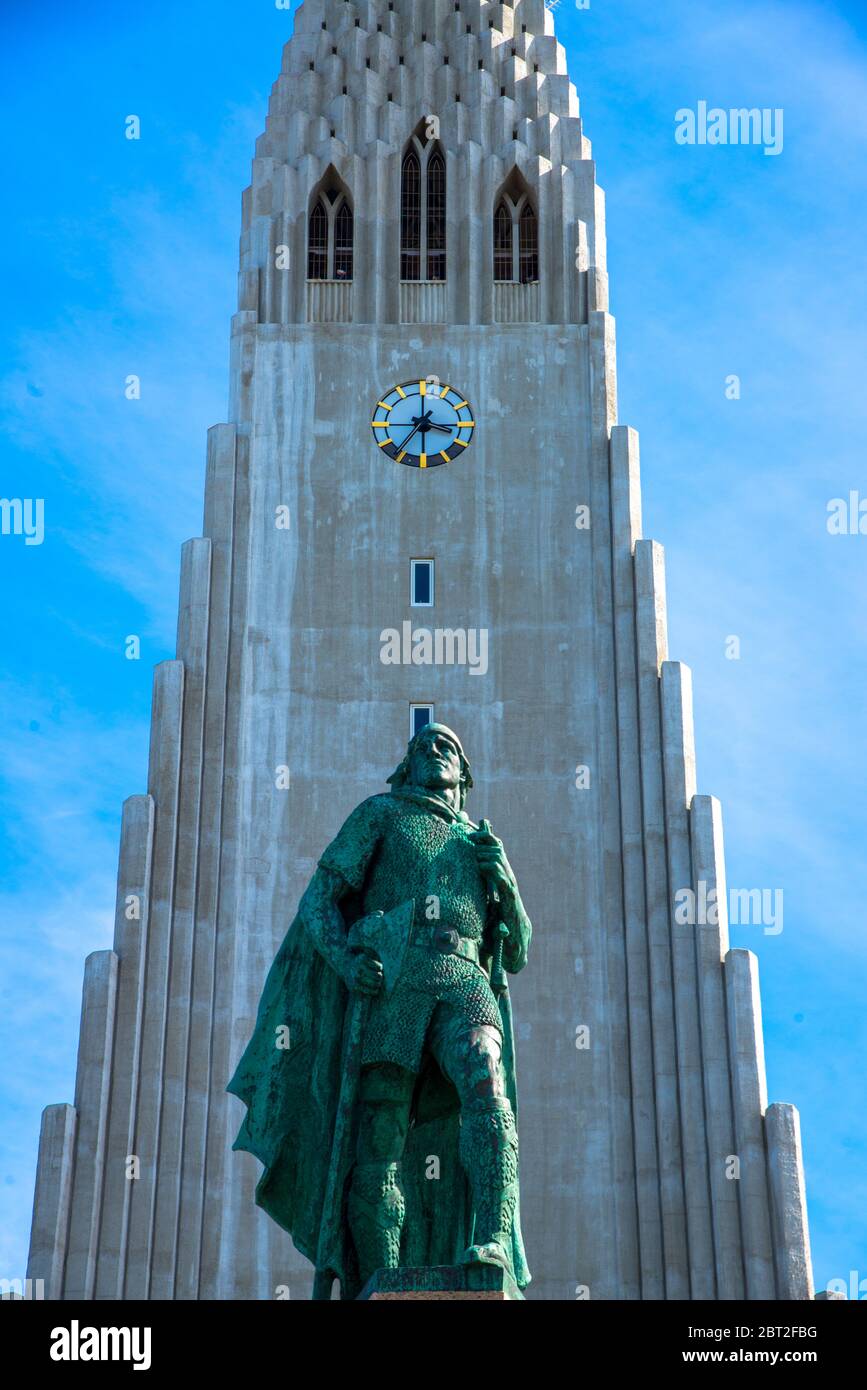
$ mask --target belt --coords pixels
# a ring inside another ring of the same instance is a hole
[[[416,926],[413,944],[416,948],[424,949],[433,954],[447,954],[456,955],[479,964],[479,942],[462,936],[457,930],[432,923],[429,930],[420,925]]]

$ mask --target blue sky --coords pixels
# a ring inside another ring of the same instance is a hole
[[[796,1102],[802,1115],[816,1280],[867,1278],[867,978],[864,757],[867,674],[867,536],[829,536],[826,503],[867,487],[865,460],[867,318],[863,247],[867,184],[867,15],[861,3],[803,0],[592,0],[587,11],[561,0],[556,18],[607,198],[611,303],[619,328],[620,419],[642,433],[645,533],[666,545],[671,652],[694,670],[699,788],[723,799],[730,886],[784,889],[784,932],[735,927],[731,938],[760,956],[770,1098]],[[228,324],[234,305],[241,194],[292,19],[269,0],[152,0],[148,7],[45,1],[0,10],[8,204],[1,226],[5,305],[0,338],[0,496],[45,498],[47,534],[42,547],[0,536],[0,1056],[0,1277],[23,1275],[41,1107],[72,1098],[84,956],[111,943],[120,802],[144,787],[152,665],[173,653],[180,543],[200,533],[206,428],[226,418]],[[674,141],[675,111],[699,103],[784,109],[785,150],[776,159],[751,146],[680,146]],[[122,385],[131,372],[143,378],[143,400],[126,402]],[[124,659],[124,638],[142,637],[142,661]],[[142,117],[142,140],[123,138],[128,113]],[[728,375],[741,377],[741,399],[725,398]],[[725,658],[730,634],[741,638],[741,660]]]

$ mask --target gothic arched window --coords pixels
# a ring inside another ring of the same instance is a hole
[[[401,174],[401,279],[405,281],[444,281],[446,277],[446,166],[443,154],[437,143],[428,141],[422,128],[413,136],[403,162]]]
[[[498,282],[512,282],[514,273],[513,254],[513,226],[512,217],[503,199],[497,207],[494,220],[494,279]]]
[[[401,280],[421,280],[420,266],[421,258],[421,183],[419,158],[412,150],[405,157],[402,170],[401,199]]]
[[[334,279],[353,280],[353,257],[354,225],[353,212],[345,198],[337,210],[334,222]]]
[[[538,220],[528,194],[513,181],[511,189],[502,194],[495,209],[493,226],[494,246],[494,281],[526,284],[539,281],[539,255]]]
[[[354,241],[354,215],[348,196],[335,180],[316,195],[310,215],[308,237],[308,280],[336,280],[351,281],[353,277]]]
[[[427,176],[427,279],[431,281],[445,281],[446,241],[446,175],[445,162],[441,153],[437,149],[428,161]]]
[[[328,217],[320,198],[315,204],[310,216],[308,247],[308,279],[328,279],[327,267],[328,257]]]
[[[519,224],[519,277],[522,284],[532,283],[539,279],[538,223],[535,212],[528,200],[520,211]]]

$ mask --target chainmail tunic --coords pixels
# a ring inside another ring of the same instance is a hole
[[[387,794],[370,798],[355,809],[319,862],[323,867],[339,874],[357,896],[358,915],[391,910],[413,898],[416,940],[436,927],[455,929],[460,936],[483,945],[488,916],[488,891],[477,865],[468,822],[401,795]],[[422,1061],[425,1037],[433,1014],[439,1002],[457,1011],[469,1027],[487,1025],[502,1029],[500,1012],[484,970],[478,964],[463,957],[413,945],[408,948],[402,973],[390,997],[383,992],[369,1002],[362,1063],[392,1062],[418,1072]],[[434,899],[438,903],[439,917],[431,921],[429,914]]]

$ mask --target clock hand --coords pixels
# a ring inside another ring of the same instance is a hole
[[[435,423],[431,421],[428,425],[428,429],[450,434],[455,429],[459,426],[446,426]]]
[[[413,415],[414,425],[413,430],[410,431],[404,440],[402,448],[406,449],[407,444],[413,436],[418,434],[425,422],[425,418],[423,415],[419,421]],[[404,430],[406,430],[406,425],[404,425]]]
[[[413,416],[414,426],[409,435],[403,441],[402,447],[405,448],[419,430],[424,434],[427,429],[431,412],[426,412],[419,418]]]
[[[401,447],[405,448],[419,430],[421,422],[419,421],[414,427],[409,435],[404,440]]]

